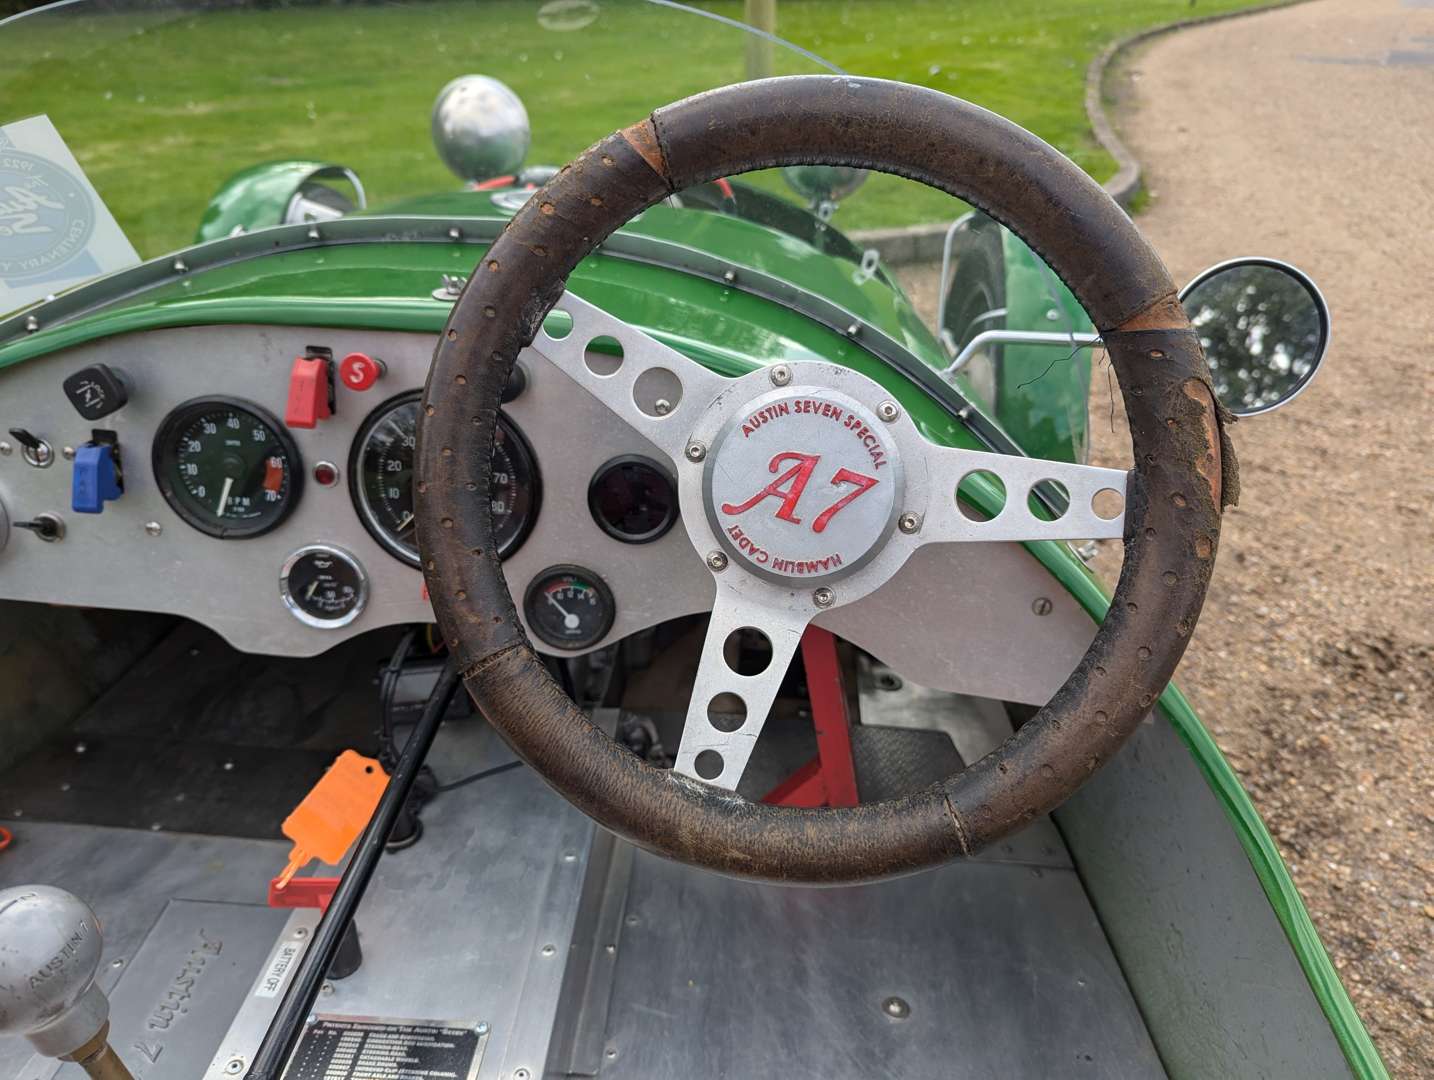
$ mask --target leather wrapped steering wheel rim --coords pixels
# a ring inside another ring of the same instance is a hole
[[[1201,350],[1163,264],[1118,205],[1069,160],[1028,132],[970,103],[911,85],[839,76],[801,76],[740,84],[682,100],[597,143],[535,193],[486,254],[449,318],[426,386],[419,429],[416,512],[423,570],[439,624],[476,703],[517,752],[558,792],[608,829],[651,851],[730,875],[794,883],[845,883],[893,876],[969,855],[1057,806],[1122,746],[1172,676],[1199,616],[1218,544],[1222,510],[1235,496],[1235,465],[1209,385]],[[742,172],[796,164],[844,165],[899,174],[963,199],[1019,233],[1071,289],[1101,333],[1125,399],[1136,465],[1127,487],[1123,569],[1109,613],[1079,665],[1049,703],[994,752],[939,784],[898,799],[848,808],[798,809],[757,804],[694,779],[652,767],[596,729],[554,682],[526,639],[497,559],[486,493],[500,397],[520,348],[529,345],[577,264],[634,214],[686,187]]]

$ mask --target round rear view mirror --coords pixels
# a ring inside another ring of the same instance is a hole
[[[1274,259],[1246,258],[1221,263],[1203,272],[1181,292],[1180,299],[1203,348],[1216,396],[1229,411],[1242,417],[1268,412],[1290,401],[1310,383],[1325,355],[1330,338],[1330,318],[1327,305],[1313,281],[1299,269]]]

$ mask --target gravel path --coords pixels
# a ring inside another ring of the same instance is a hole
[[[1138,221],[1180,282],[1223,257],[1260,253],[1285,258],[1312,273],[1331,306],[1335,338],[1325,369],[1302,397],[1285,410],[1237,424],[1233,435],[1242,464],[1242,505],[1228,515],[1212,595],[1179,677],[1271,827],[1330,952],[1393,1075],[1434,1077],[1434,629],[1434,388],[1428,352],[1434,333],[1434,6],[1427,0],[1322,0],[1307,5],[1176,33],[1149,45],[1116,74],[1123,101],[1117,124],[1144,167],[1152,199]]]
[[[1333,311],[1334,343],[1325,368],[1302,398],[1283,411],[1239,423],[1232,433],[1242,464],[1242,504],[1227,515],[1216,579],[1178,680],[1234,765],[1269,826],[1342,977],[1394,1076],[1434,1078],[1434,572],[1434,380],[1429,353],[1434,327],[1434,0],[1320,0],[1311,4],[1192,29],[1154,40],[1116,72],[1117,125],[1143,165],[1152,199],[1137,220],[1181,283],[1211,263],[1242,254],[1270,254],[1302,266],[1319,282]],[[1098,374],[1092,401],[1096,463],[1129,466],[1128,438],[1109,431],[1110,399]],[[907,273],[919,297],[933,293],[933,274]],[[1118,572],[1119,551],[1106,549],[1097,563],[1105,574]]]

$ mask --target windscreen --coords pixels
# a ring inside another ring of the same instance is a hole
[[[375,207],[463,186],[482,177],[459,177],[445,165],[432,139],[434,102],[451,81],[472,74],[498,79],[519,101],[531,134],[522,167],[561,166],[604,135],[675,99],[751,77],[836,71],[813,54],[747,28],[725,13],[652,0],[423,0],[419,2],[216,2],[87,0],[56,4],[0,22],[0,313],[136,260],[158,257],[191,244],[210,201],[232,175],[261,163],[288,160],[340,164],[360,180],[363,192],[348,197]]]

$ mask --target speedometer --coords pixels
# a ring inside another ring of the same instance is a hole
[[[152,449],[152,463],[160,492],[177,514],[197,530],[222,539],[248,538],[268,532],[282,522],[296,504],[302,479],[301,457],[286,428],[258,405],[235,399],[218,397],[192,400],[177,407],[163,420]]]
[[[355,506],[366,528],[390,553],[416,567],[419,561],[413,506],[414,460],[420,391],[410,391],[381,404],[364,422],[354,442],[349,465],[350,487]],[[517,427],[500,414],[496,430],[490,496],[498,555],[505,558],[518,548],[531,530],[539,506],[540,482],[533,454]]]

